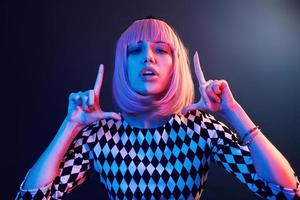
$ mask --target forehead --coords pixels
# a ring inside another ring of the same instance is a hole
[[[121,36],[119,40],[118,45],[122,46],[122,49],[126,51],[127,48],[132,44],[138,44],[139,41],[143,41],[160,42],[168,44],[168,45],[172,51],[172,52],[176,52],[178,47],[179,47],[178,43],[178,39],[179,39],[173,30],[166,24],[157,20],[140,20],[142,21],[137,21],[135,22],[126,29]]]

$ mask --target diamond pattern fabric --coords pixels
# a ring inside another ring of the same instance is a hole
[[[83,129],[74,140],[60,165],[60,173],[51,184],[42,188],[27,190],[22,188],[25,178],[15,199],[60,199],[86,180],[90,172],[96,171],[100,181],[106,188],[108,195],[111,199],[199,199],[206,183],[209,167],[212,163],[216,163],[238,179],[257,195],[267,199],[296,199],[296,189],[285,188],[262,179],[257,175],[250,154],[248,147],[240,144],[236,134],[231,131],[226,125],[216,119],[210,114],[195,109],[185,115],[174,114],[168,122],[161,127],[144,129],[131,126],[125,120],[105,119],[94,122]],[[294,178],[300,186],[297,177]]]

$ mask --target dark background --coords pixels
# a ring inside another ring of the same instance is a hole
[[[298,175],[300,171],[299,153],[300,101],[298,78],[300,74],[300,6],[299,1],[191,1],[153,1],[131,0],[115,1],[25,1],[7,0],[1,2],[1,77],[2,143],[1,185],[0,199],[13,199],[26,173],[53,138],[66,114],[69,92],[92,89],[99,64],[104,63],[106,67],[104,81],[101,94],[102,107],[107,111],[112,110],[111,85],[114,57],[114,50],[116,42],[121,33],[136,19],[151,15],[164,19],[175,28],[190,51],[190,59],[196,49],[199,53],[202,67],[207,79],[227,79],[235,97],[256,124],[261,126],[263,132],[278,149],[285,155]],[[213,166],[209,175],[207,188],[204,190],[203,199],[259,199],[243,185],[219,167]],[[71,193],[68,199],[104,199],[105,191],[103,186],[99,186],[97,178],[93,178]],[[197,101],[199,97],[196,84]]]

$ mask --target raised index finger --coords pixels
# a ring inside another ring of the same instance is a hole
[[[95,95],[99,96],[102,84],[103,78],[104,69],[104,65],[102,64],[100,64],[96,80],[94,87],[94,89]]]
[[[198,52],[196,51],[193,58],[195,71],[197,78],[199,82],[199,86],[204,85],[206,82],[203,72],[201,68],[201,65],[200,64]]]

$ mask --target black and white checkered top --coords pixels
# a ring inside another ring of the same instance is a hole
[[[296,199],[296,189],[285,188],[262,179],[256,172],[253,163],[248,147],[240,145],[237,136],[223,123],[215,119],[212,115],[196,109],[184,115],[174,114],[168,122],[161,127],[144,129],[131,126],[125,120],[105,119],[94,122],[81,130],[70,146],[60,166],[60,172],[53,182],[44,187],[28,190],[22,190],[23,181],[16,199],[60,199],[86,180],[90,171],[95,170],[99,176],[100,182],[104,184],[111,199],[200,199],[203,188],[207,181],[208,170],[211,163],[216,163],[233,175],[259,196],[269,199]]]

